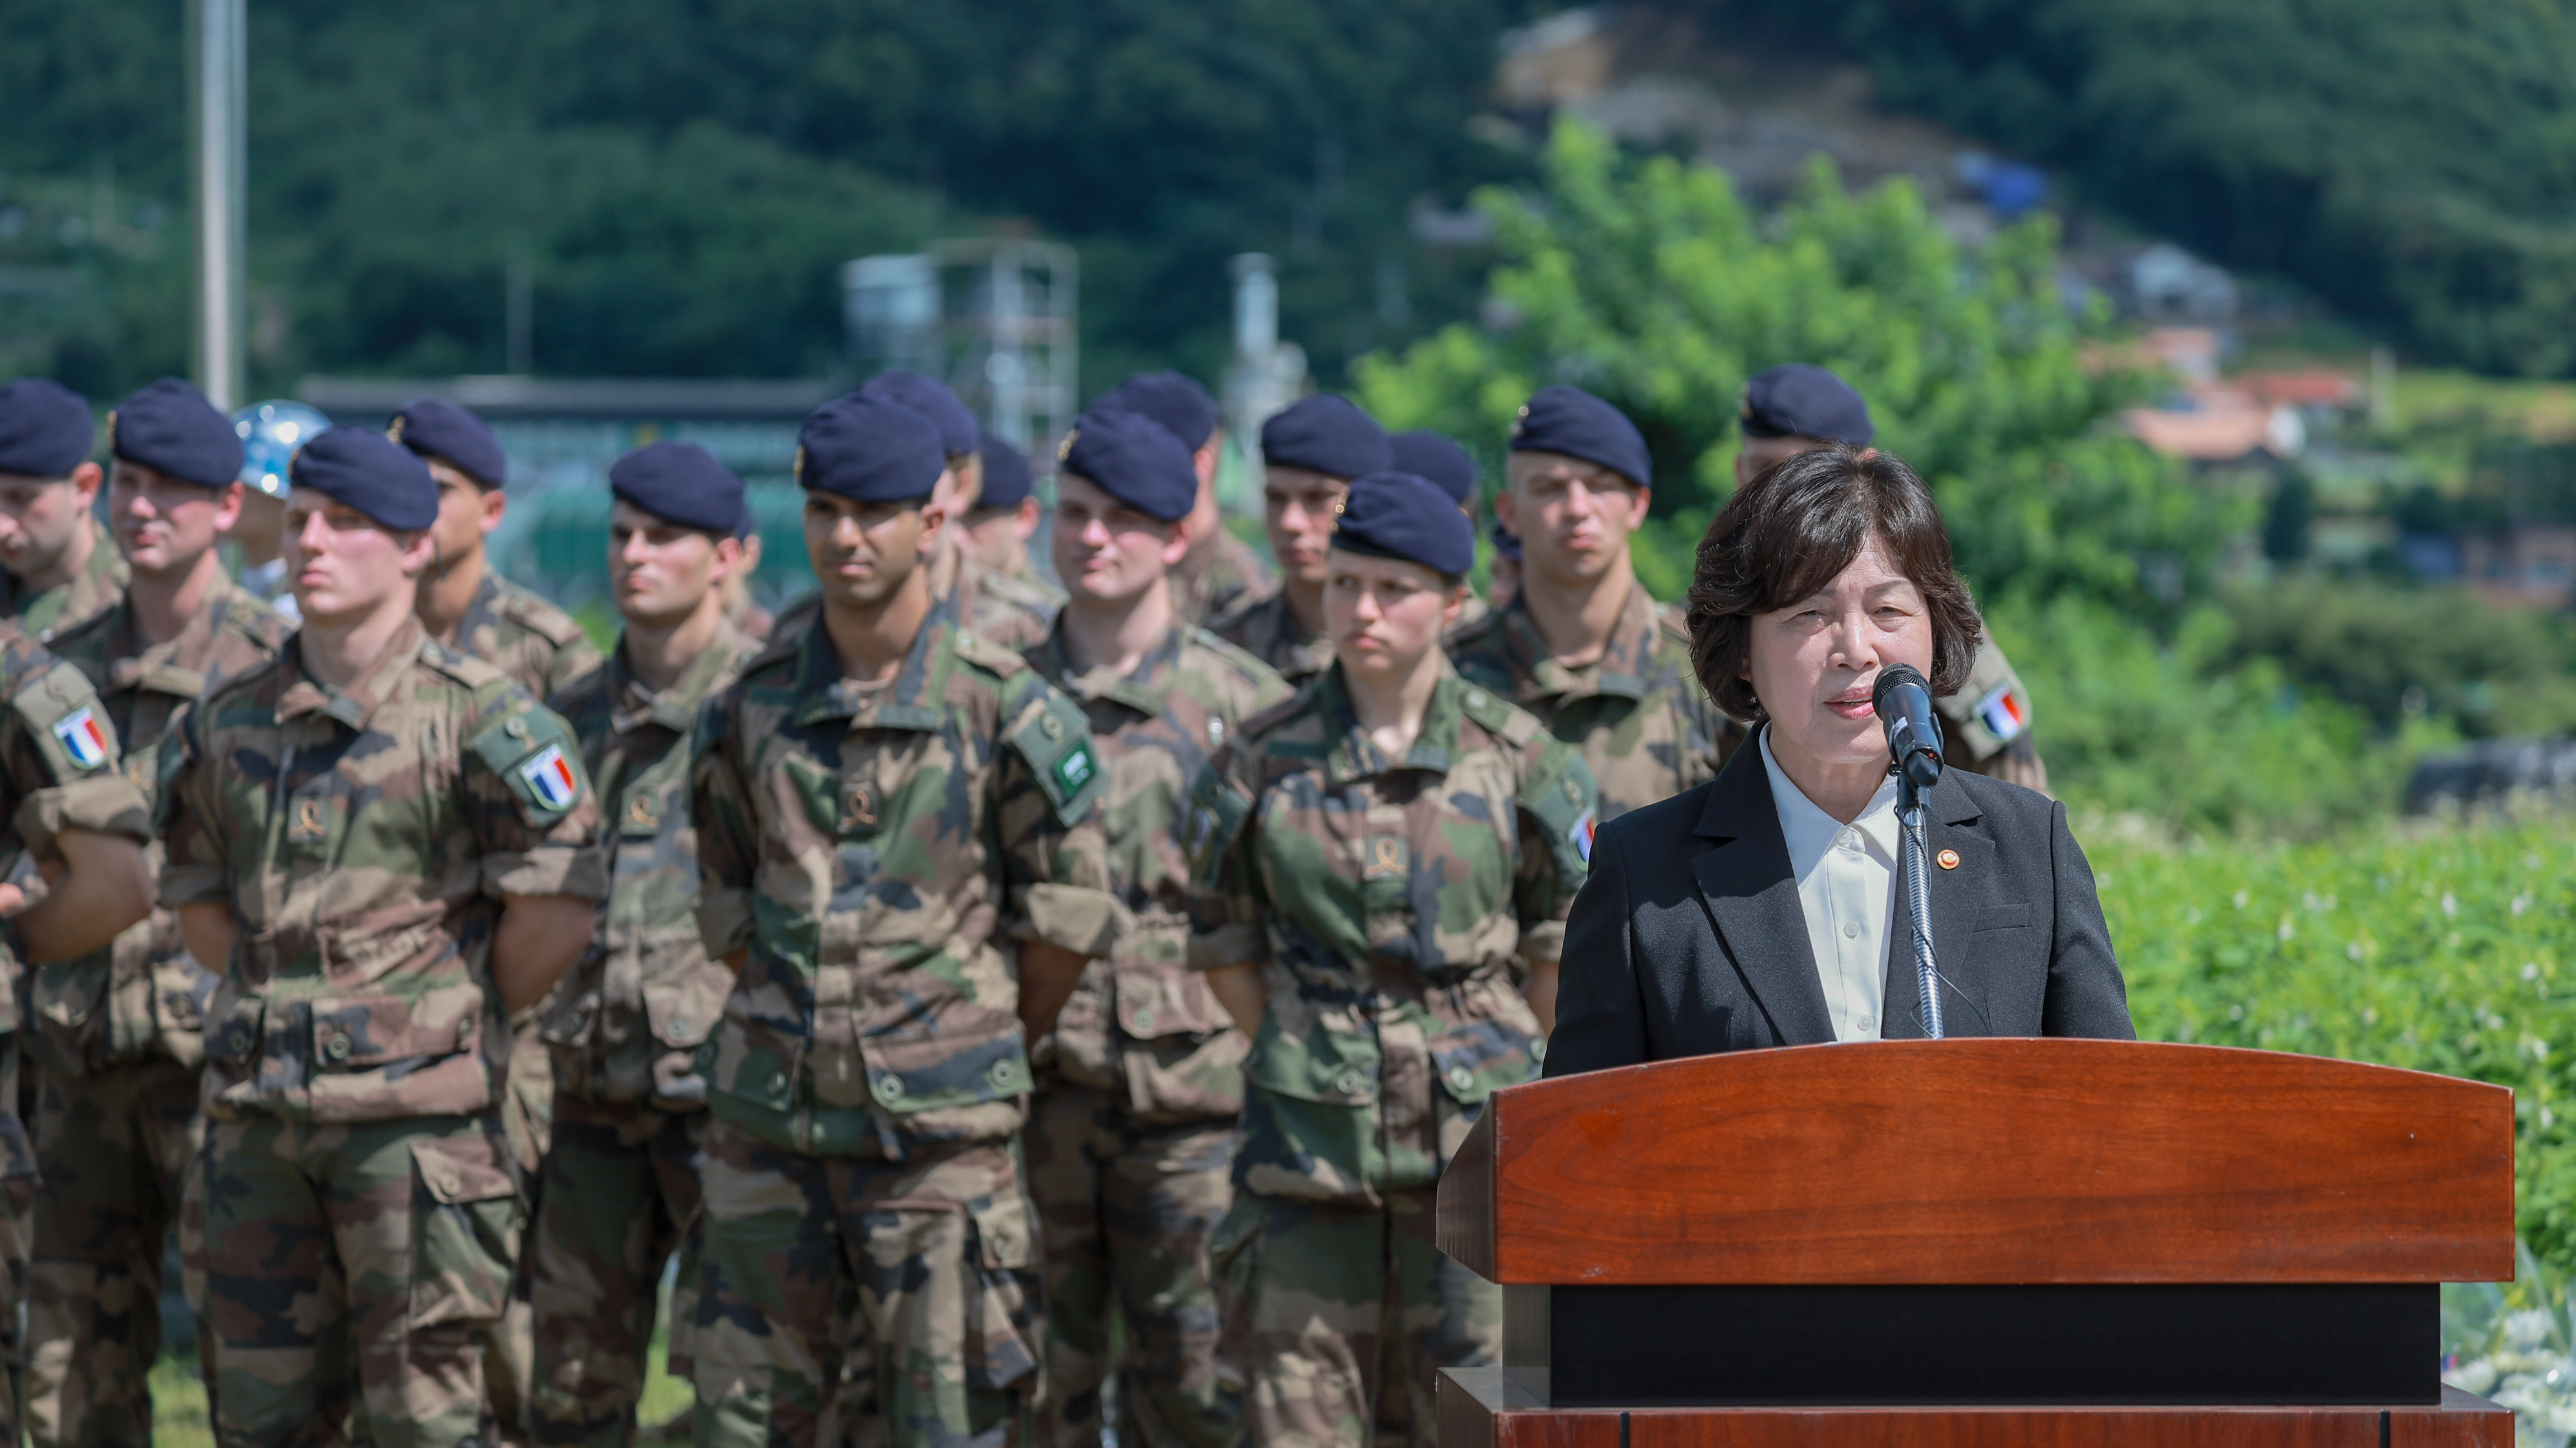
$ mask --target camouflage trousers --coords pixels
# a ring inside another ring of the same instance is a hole
[[[28,1347],[22,1310],[27,1301],[35,1206],[39,1183],[36,1152],[19,1111],[21,1067],[20,1035],[13,1032],[0,1035],[0,1444],[15,1445],[20,1441],[24,1378]]]
[[[1136,1123],[1123,1108],[1123,1095],[1050,1083],[1037,1096],[1025,1137],[1032,1193],[1041,1218],[1047,1315],[1046,1389],[1038,1409],[1038,1442],[1046,1448],[1096,1448],[1101,1440],[1103,1382],[1114,1368],[1119,1386],[1118,1440],[1129,1448],[1226,1448],[1241,1432],[1240,1397],[1220,1390],[1215,1375],[1217,1320],[1207,1241],[1230,1203],[1234,1120]],[[1123,1319],[1127,1335],[1124,1361],[1109,1361],[1109,1324],[1113,1310]]]
[[[549,1153],[553,1115],[552,1056],[538,1034],[544,1011],[552,995],[513,1017],[514,1039],[501,1115],[505,1135],[529,1195],[528,1208],[533,1219],[543,1187],[542,1166]],[[487,1334],[484,1373],[498,1441],[505,1448],[520,1448],[531,1441],[527,1434],[535,1369],[533,1310],[524,1262],[501,1319]]]
[[[526,1429],[538,1444],[588,1444],[619,1448],[633,1443],[664,1266],[676,1250],[680,1261],[670,1317],[669,1372],[689,1378],[702,1228],[699,1184],[706,1111],[668,1112],[643,1103],[601,1103],[567,1096],[556,1098],[552,1146],[525,1259],[535,1325],[535,1382]]]
[[[185,1180],[202,1140],[198,1070],[162,1057],[74,1078],[43,1071],[35,1136],[43,1183],[36,1210],[28,1312],[32,1351],[26,1378],[26,1428],[36,1448],[100,1444],[150,1448],[153,1412],[146,1377],[160,1347],[165,1244],[181,1208]]]
[[[1015,1142],[970,1142],[925,1149],[909,1159],[809,1155],[769,1146],[718,1119],[707,1130],[704,1181],[705,1239],[696,1349],[698,1447],[1000,1448],[1025,1441],[1039,1380],[1035,1226]]]
[[[1442,1254],[1435,1245],[1435,1191],[1423,1188],[1387,1194],[1383,1209],[1349,1209],[1241,1193],[1210,1245],[1223,1319],[1219,1374],[1245,1390],[1250,1443],[1259,1448],[1389,1448],[1397,1443],[1436,1448],[1436,1388],[1438,1369],[1499,1363],[1502,1343],[1502,1290]]]
[[[202,1162],[207,1313],[217,1350],[215,1437],[224,1448],[258,1445],[341,1445],[360,1438],[377,1448],[438,1448],[488,1439],[482,1368],[483,1339],[506,1305],[525,1214],[498,1114],[320,1125],[259,1113],[218,1113],[209,1122]]]

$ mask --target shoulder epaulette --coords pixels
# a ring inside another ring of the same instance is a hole
[[[420,662],[477,692],[496,682],[510,682],[509,676],[494,666],[477,657],[439,643],[435,640],[424,640],[419,653]]]
[[[1237,737],[1241,739],[1255,739],[1304,713],[1312,691],[1311,684],[1284,699],[1247,717],[1237,727]]]
[[[960,659],[986,669],[1003,678],[1008,678],[1028,669],[1028,663],[1020,655],[999,644],[992,642],[970,629],[959,627],[952,636],[952,648]]]
[[[1230,666],[1252,679],[1258,679],[1265,675],[1276,677],[1277,671],[1249,651],[1218,636],[1205,627],[1192,627],[1184,638],[1188,644],[1215,653]]]
[[[505,581],[498,595],[501,613],[557,646],[567,646],[586,637],[578,622],[562,609],[541,596]]]
[[[1515,749],[1524,747],[1544,732],[1544,727],[1536,717],[1510,701],[1481,686],[1468,684],[1461,702],[1461,708],[1468,718]]]

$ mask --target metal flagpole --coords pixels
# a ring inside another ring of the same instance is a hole
[[[194,181],[196,292],[194,371],[199,385],[217,408],[229,412],[245,400],[242,356],[246,146],[246,0],[183,0],[188,10],[194,110],[192,171]]]

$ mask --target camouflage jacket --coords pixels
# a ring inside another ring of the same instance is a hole
[[[1112,886],[1135,919],[1110,958],[1092,963],[1057,1021],[1049,1061],[1058,1077],[1072,1084],[1113,1093],[1132,1118],[1163,1121],[1234,1117],[1242,1106],[1241,1062],[1248,1044],[1218,1004],[1202,975],[1188,968],[1187,866],[1181,834],[1185,794],[1210,754],[1247,719],[1290,693],[1270,668],[1197,628],[1176,629],[1131,675],[1073,671],[1059,628],[1026,656],[1034,669],[1084,708],[1109,779],[1099,813],[1108,846]]]
[[[165,906],[123,933],[106,949],[34,971],[32,1052],[45,1069],[73,1078],[157,1055],[194,1067],[203,1061],[202,1022],[218,977],[188,954],[174,912]],[[173,639],[147,647],[136,634],[131,609],[121,597],[111,608],[57,634],[53,651],[79,667],[96,689],[125,756],[126,773],[148,797],[156,787],[161,748],[180,712],[215,686],[273,658],[290,630],[257,598],[226,581],[215,587],[200,613]],[[146,853],[156,872],[163,860],[157,840]]]
[[[66,629],[95,617],[121,600],[131,570],[104,527],[93,514],[85,516],[81,525],[91,533],[91,547],[85,567],[67,584],[39,592],[29,592],[12,577],[0,573],[7,586],[0,614],[38,642],[46,643]]]
[[[241,929],[207,1019],[208,1109],[237,1114],[256,1109],[324,1123],[475,1113],[499,1102],[513,1037],[489,965],[503,895],[604,897],[597,810],[568,727],[493,666],[435,643],[413,618],[347,688],[331,688],[307,675],[294,637],[272,662],[229,680],[189,711],[163,751],[159,809],[166,854],[160,895],[173,908],[199,902],[228,905]]]
[[[1173,577],[1175,606],[1185,624],[1212,626],[1213,622],[1279,591],[1280,584],[1273,568],[1255,549],[1221,525],[1187,553]]]
[[[1004,575],[990,575],[962,552],[938,554],[932,568],[932,596],[968,629],[1009,651],[1021,651],[1043,642],[1051,629],[1057,606],[1035,583]],[[809,629],[820,615],[822,601],[819,592],[808,592],[784,604],[767,638],[773,641],[784,641]]]
[[[152,833],[145,798],[124,772],[113,732],[85,676],[74,666],[55,659],[11,625],[0,622],[0,694],[9,706],[0,712],[0,856],[58,857],[54,837],[64,829],[119,834],[145,844]],[[31,1183],[39,1174],[33,1146],[14,1097],[0,1101],[0,1179]],[[20,1028],[20,970],[14,928],[0,920],[0,1036]]]
[[[1326,670],[1334,660],[1330,638],[1308,632],[1298,623],[1283,590],[1241,607],[1211,628],[1219,637],[1251,654],[1278,672],[1292,687],[1299,687]]]
[[[459,622],[452,648],[496,666],[534,700],[546,699],[600,667],[604,660],[581,626],[564,611],[537,594],[487,571]]]
[[[1633,586],[1600,660],[1572,669],[1551,659],[1522,599],[1452,632],[1446,647],[1461,676],[1540,716],[1554,736],[1580,749],[1600,788],[1600,815],[1605,821],[1713,779],[1742,731],[1709,701],[1690,664],[1687,636],[1639,585]]]
[[[610,863],[610,890],[592,946],[553,998],[541,1033],[551,1048],[557,1092],[611,1103],[649,1101],[665,1110],[703,1107],[706,1085],[694,1069],[695,1051],[712,1031],[734,977],[705,952],[694,917],[700,883],[696,835],[689,812],[689,743],[703,702],[732,682],[757,645],[726,623],[673,685],[657,693],[633,677],[620,646],[603,667],[550,701],[573,729],[599,802]]]
[[[872,688],[847,680],[822,622],[776,637],[703,712],[693,746],[691,802],[702,871],[699,922],[710,955],[748,954],[714,1037],[701,1053],[715,1115],[773,1145],[805,1153],[906,1156],[915,1142],[1006,1139],[1022,1125],[1032,1080],[1009,941],[1034,937],[1090,956],[1106,955],[1121,924],[1093,806],[1106,780],[1081,712],[1012,653],[959,626],[948,607],[934,607],[895,678]]]
[[[1588,768],[1532,716],[1444,669],[1413,749],[1400,764],[1386,761],[1359,725],[1337,668],[1289,702],[1252,718],[1199,776],[1190,795],[1192,966],[1259,965],[1267,976],[1268,1008],[1246,1065],[1247,1097],[1234,1181],[1252,1194],[1374,1206],[1383,1192],[1430,1185],[1493,1090],[1535,1078],[1541,1045],[1538,1022],[1512,980],[1513,961],[1556,961],[1568,911],[1585,874],[1596,802]]]

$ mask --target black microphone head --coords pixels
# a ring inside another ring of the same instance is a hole
[[[1927,699],[1930,695],[1928,682],[1922,674],[1910,665],[1899,663],[1882,667],[1873,687],[1873,708],[1884,717],[1886,711],[1886,702],[1891,691],[1900,686],[1909,684],[1924,691]]]

